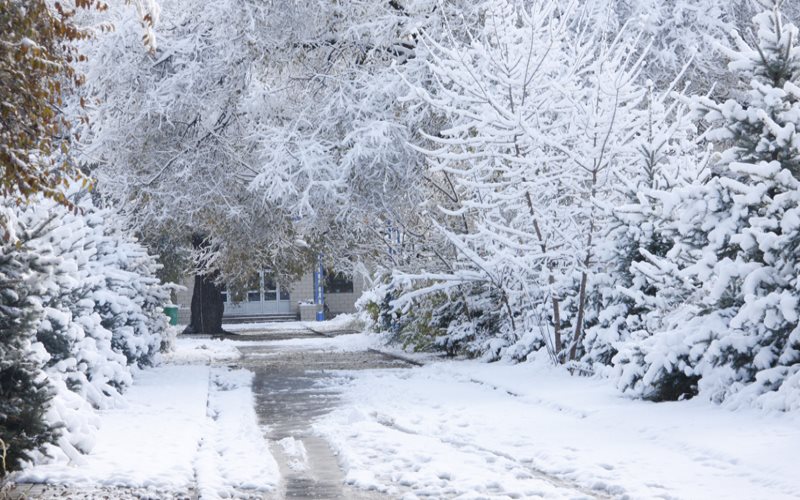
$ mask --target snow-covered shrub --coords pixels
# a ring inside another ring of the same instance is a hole
[[[734,35],[735,48],[722,49],[731,58],[729,69],[750,85],[739,101],[717,102],[708,98],[696,99],[696,108],[708,127],[706,137],[721,150],[708,181],[677,189],[671,233],[675,244],[662,260],[664,269],[671,266],[675,281],[681,283],[686,302],[668,315],[666,328],[638,346],[630,347],[615,360],[622,368],[621,386],[637,394],[651,393],[654,387],[674,387],[670,379],[697,379],[697,391],[709,399],[734,405],[753,404],[781,410],[800,409],[797,373],[800,369],[800,282],[800,135],[796,131],[800,126],[800,47],[797,27],[783,21],[778,2],[768,2],[770,9],[754,17],[758,38],[753,46]]]
[[[120,228],[112,211],[95,207],[89,194],[73,188],[70,194],[79,210],[71,211],[45,198],[15,210],[17,244],[34,255],[49,256],[51,260],[48,270],[35,275],[37,318],[33,325],[35,336],[30,339],[44,355],[41,359],[44,366],[45,381],[54,395],[46,410],[46,422],[62,427],[58,441],[60,451],[72,460],[79,460],[80,453],[89,451],[93,445],[97,419],[92,408],[109,408],[117,404],[123,391],[132,383],[131,365],[146,365],[154,363],[167,327],[167,319],[161,310],[169,298],[169,290],[155,279],[158,264],[135,239]],[[59,453],[58,449],[51,448],[49,454]]]
[[[496,359],[501,353],[497,345],[500,338],[504,311],[497,293],[483,284],[467,284],[436,292],[424,292],[425,285],[435,285],[435,282],[424,283],[417,280],[412,281],[395,278],[371,291],[367,300],[362,300],[358,305],[366,315],[372,329],[392,333],[391,340],[418,351],[442,351],[449,355],[484,356],[488,359]]]
[[[19,229],[11,211],[7,210],[3,222],[4,228],[0,228],[0,442],[0,454],[4,455],[5,467],[0,467],[0,480],[8,472],[18,469],[22,463],[31,459],[33,453],[43,449],[44,445],[55,441],[57,433],[52,422],[48,422],[45,416],[48,410],[53,393],[43,369],[48,356],[36,341],[36,327],[42,317],[43,309],[39,296],[43,293],[41,279],[49,273],[53,262],[49,256],[38,254],[15,238]]]
[[[585,324],[586,334],[580,347],[581,361],[594,371],[604,371],[611,363],[622,341],[638,341],[660,330],[664,311],[676,303],[675,296],[665,303],[666,294],[658,292],[667,288],[664,271],[652,263],[666,256],[674,244],[667,233],[673,208],[660,200],[670,197],[673,190],[695,181],[705,162],[695,139],[695,128],[687,109],[685,96],[670,91],[658,93],[648,81],[648,96],[637,115],[639,132],[632,142],[636,155],[631,158],[631,163],[620,170],[626,173],[614,183],[619,194],[616,203],[601,205],[609,221],[599,235],[596,254],[597,270],[589,278]]]

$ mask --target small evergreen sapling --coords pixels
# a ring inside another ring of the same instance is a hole
[[[665,93],[657,92],[652,83],[648,81],[648,96],[642,108],[634,115],[638,132],[631,145],[636,152],[627,165],[621,166],[615,184],[618,195],[615,203],[602,206],[610,219],[598,243],[598,271],[592,276],[587,312],[587,322],[582,361],[594,370],[602,370],[604,366],[610,366],[622,343],[641,340],[658,329],[660,304],[657,295],[660,271],[652,265],[652,259],[664,257],[672,245],[665,232],[669,216],[660,200],[678,186],[687,184],[695,174],[696,146],[691,139],[693,128],[683,94],[671,92],[677,81]]]

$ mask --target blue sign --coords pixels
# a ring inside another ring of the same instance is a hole
[[[313,275],[314,281],[314,303],[319,306],[316,315],[316,321],[324,321],[324,285],[325,281],[324,272],[322,261],[322,254],[319,254],[316,268]]]

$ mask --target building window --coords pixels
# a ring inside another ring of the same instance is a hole
[[[325,279],[325,293],[353,293],[354,288],[352,279],[341,273],[326,272]]]
[[[276,284],[273,278],[265,273],[263,278],[264,296],[264,300],[271,302],[277,300],[277,295]]]
[[[256,275],[252,276],[248,282],[248,287],[247,298],[248,302],[261,302],[260,277],[257,273]]]

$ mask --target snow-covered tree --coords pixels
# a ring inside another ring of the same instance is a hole
[[[43,370],[47,355],[36,341],[36,329],[44,311],[40,300],[42,276],[49,274],[53,259],[47,256],[35,253],[27,245],[18,245],[19,241],[11,234],[11,230],[19,229],[8,212],[5,238],[0,238],[0,452],[3,458],[3,466],[0,470],[0,479],[7,473],[18,469],[22,463],[32,459],[32,453],[42,449],[45,444],[55,441],[57,433],[46,417],[53,391]]]
[[[168,327],[168,318],[163,313],[164,305],[170,302],[169,289],[164,286],[156,276],[160,266],[154,256],[128,232],[123,229],[122,221],[109,210],[96,210],[86,222],[103,232],[97,244],[95,269],[104,279],[100,289],[92,295],[95,305],[95,311],[100,315],[102,326],[112,332],[112,345],[115,350],[124,354],[129,365],[148,366],[153,364],[164,340],[164,333]]]
[[[163,3],[158,53],[151,55],[126,49],[138,43],[138,27],[115,13],[116,32],[94,42],[86,49],[90,56],[87,91],[101,99],[88,108],[90,128],[84,129],[84,160],[93,164],[100,191],[120,206],[132,226],[148,235],[169,233],[186,242],[194,239],[198,268],[210,278],[236,288],[259,269],[297,270],[308,266],[320,252],[336,267],[351,272],[360,258],[382,258],[385,244],[379,234],[387,222],[414,218],[412,207],[421,199],[414,173],[420,155],[407,145],[425,116],[395,98],[404,88],[401,72],[416,81],[428,74],[423,58],[418,57],[420,31],[442,31],[444,11],[455,20],[472,17],[468,2],[434,2],[342,3],[330,1],[270,4],[176,0]]]
[[[214,260],[226,269],[224,259],[232,260],[257,248],[277,247],[278,237],[268,242],[252,229],[250,217],[260,214],[256,198],[246,191],[244,177],[256,169],[252,124],[248,112],[250,88],[265,52],[259,33],[265,29],[265,6],[250,2],[171,2],[163,2],[158,50],[153,53],[132,50],[138,43],[139,27],[118,8],[108,15],[117,27],[116,32],[93,41],[85,48],[89,56],[87,93],[98,98],[85,109],[90,121],[83,131],[82,158],[92,166],[101,193],[121,210],[127,225],[150,239],[168,236],[186,246],[198,241],[197,250],[208,248],[204,241],[219,231],[218,242],[231,226],[251,238],[235,251]],[[198,273],[199,288],[222,310],[220,294],[212,282],[213,271]],[[219,314],[213,322],[193,316],[192,324],[211,324],[209,332],[216,333],[221,327]],[[280,229],[282,213],[276,209],[267,211]],[[223,240],[217,247],[229,248]]]
[[[163,308],[169,297],[168,289],[159,283],[154,275],[158,264],[129,234],[119,231],[119,223],[112,210],[95,208],[89,194],[71,186],[69,193],[76,212],[71,212],[52,200],[41,197],[34,203],[14,209],[9,218],[15,220],[13,242],[6,245],[42,269],[31,270],[18,287],[14,281],[4,282],[1,290],[6,298],[25,301],[27,320],[15,319],[15,309],[9,306],[10,321],[20,328],[27,327],[31,336],[27,347],[30,364],[40,363],[43,370],[35,382],[44,385],[54,396],[43,409],[47,424],[58,428],[56,447],[46,449],[49,455],[63,454],[71,460],[79,461],[81,453],[92,449],[97,422],[93,408],[109,408],[118,405],[122,393],[132,382],[131,365],[151,365],[160,348],[167,326]],[[29,386],[31,405],[41,396]],[[38,265],[38,261],[46,261],[47,267]]]
[[[481,351],[521,358],[544,343],[553,360],[574,358],[582,335],[588,278],[595,272],[597,239],[606,221],[596,205],[617,196],[611,186],[634,152],[631,138],[635,135],[633,114],[644,98],[646,89],[637,83],[643,60],[635,31],[624,32],[609,40],[601,30],[594,30],[583,7],[544,1],[528,3],[496,1],[484,3],[482,31],[469,41],[424,39],[430,47],[430,64],[434,77],[431,86],[412,85],[417,97],[445,118],[442,128],[428,131],[427,142],[419,146],[429,159],[427,177],[441,195],[430,200],[431,225],[455,255],[440,272],[403,274],[397,279],[426,284],[396,300],[401,311],[412,307],[408,300],[428,292],[441,292],[476,285],[494,291],[465,309],[503,311],[504,319]],[[471,321],[468,314],[461,318],[467,328]],[[561,302],[573,298],[568,311]]]
[[[671,206],[674,212],[672,228],[674,245],[665,258],[688,301],[670,314],[668,327],[617,358],[624,388],[659,399],[698,391],[709,399],[737,404],[755,404],[784,411],[799,407],[800,331],[798,327],[798,243],[800,239],[800,184],[800,136],[796,132],[800,119],[800,50],[797,27],[784,20],[780,1],[763,1],[764,11],[753,18],[757,37],[750,43],[734,32],[734,47],[723,47],[731,71],[751,87],[741,99],[718,102],[708,98],[698,98],[695,106],[709,129],[705,135],[720,151],[712,175],[703,183],[697,183],[675,191]],[[674,387],[682,387],[685,392],[669,392]]]
[[[661,314],[667,307],[656,294],[662,273],[653,265],[653,258],[663,258],[672,245],[665,232],[669,226],[670,213],[663,213],[664,205],[658,201],[676,188],[687,185],[697,178],[702,156],[694,136],[695,128],[688,110],[685,93],[676,93],[671,87],[659,93],[652,82],[648,82],[648,96],[640,110],[634,114],[638,131],[631,143],[637,154],[630,158],[631,164],[621,169],[614,182],[618,194],[613,203],[598,207],[607,214],[609,222],[601,234],[598,249],[598,271],[589,282],[587,317],[587,334],[582,346],[583,360],[596,370],[610,364],[619,342],[631,339],[641,339],[660,329]]]
[[[64,0],[60,2],[45,0],[1,0],[0,10],[3,14],[0,38],[0,92],[3,98],[0,110],[0,195],[22,203],[41,194],[66,205],[70,203],[63,188],[67,181],[86,178],[76,164],[55,153],[68,151],[73,142],[70,134],[65,132],[71,128],[71,117],[63,112],[64,102],[70,91],[84,83],[84,76],[75,67],[85,56],[78,48],[79,42],[90,38],[98,32],[111,29],[107,22],[96,26],[86,26],[75,20],[82,11],[103,11],[106,7],[105,3],[93,0]],[[158,15],[157,5],[151,0],[126,0],[126,4],[133,3],[139,15],[138,23],[145,27],[144,42],[154,48],[155,42],[151,28]]]

